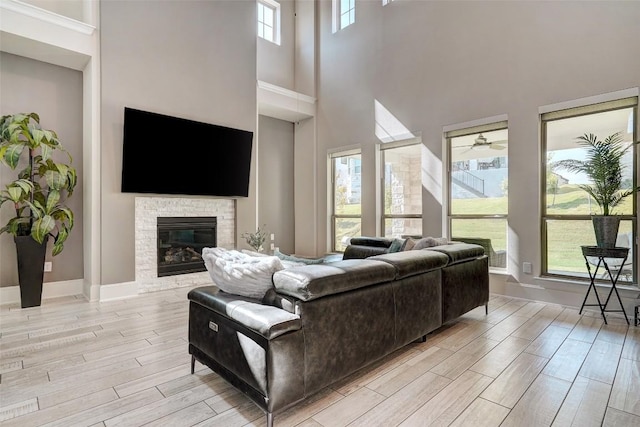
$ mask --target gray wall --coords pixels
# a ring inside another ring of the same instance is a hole
[[[252,131],[256,130],[256,4],[252,1],[165,1],[152,3],[136,1],[101,1],[102,108],[101,115],[102,173],[101,284],[107,284],[134,281],[134,195],[120,193],[122,142],[123,108],[127,106]],[[249,198],[237,200],[237,226],[239,230],[252,229],[256,226],[255,165],[254,160]],[[175,149],[178,159],[182,150],[190,150],[189,138],[171,148],[169,140],[156,142],[150,149]],[[170,172],[170,166],[159,166],[159,172]]]
[[[443,126],[506,114],[509,120],[509,193],[511,256],[512,271],[518,272],[521,261],[534,262],[534,271],[539,271],[540,242],[539,197],[539,136],[538,107],[624,89],[640,86],[640,57],[637,53],[640,36],[640,2],[451,2],[397,1],[383,7],[379,1],[356,1],[356,23],[335,34],[331,33],[331,1],[322,1],[319,6],[318,131],[318,253],[327,247],[326,216],[326,154],[328,149],[357,144],[362,144],[363,169],[363,233],[373,235],[375,231],[374,124],[374,100],[378,100],[411,131],[422,131],[423,144],[438,159],[442,159]],[[442,206],[437,197],[423,189],[423,231],[425,235],[440,235],[442,231]]]
[[[258,216],[260,225],[266,224],[268,232],[275,234],[275,246],[280,248],[280,251],[289,254],[294,252],[295,231],[294,204],[294,127],[293,123],[259,115],[258,134],[259,138],[258,149],[259,177],[258,181],[259,191],[259,199]],[[269,250],[270,236],[268,237],[265,249]]]
[[[40,116],[41,124],[44,128],[56,131],[63,147],[69,151],[73,158],[73,165],[77,170],[79,179],[75,192],[67,204],[75,214],[75,224],[62,253],[53,258],[48,250],[47,260],[53,262],[53,269],[51,273],[45,273],[45,282],[50,282],[83,278],[82,218],[83,214],[82,179],[82,76],[81,72],[2,52],[0,58],[0,115],[16,114],[22,112],[37,112]],[[6,233],[0,236],[0,287],[18,285],[18,280],[15,246],[12,236]],[[0,169],[0,188],[17,178],[17,173],[2,165]],[[0,226],[4,226],[9,219],[14,216],[12,206],[5,202],[0,212]]]

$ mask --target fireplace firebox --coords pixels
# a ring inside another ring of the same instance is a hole
[[[216,231],[217,221],[216,217],[157,217],[157,260],[158,268],[157,273],[158,277],[206,271],[202,257],[202,249],[206,247],[216,247],[217,237]]]

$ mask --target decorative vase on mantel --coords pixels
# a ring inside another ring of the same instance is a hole
[[[592,221],[596,238],[596,243],[599,248],[615,248],[620,222],[620,217],[616,215],[592,215]]]

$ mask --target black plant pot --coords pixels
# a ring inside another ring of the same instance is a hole
[[[32,307],[41,305],[45,259],[48,236],[46,236],[44,241],[41,245],[30,236],[15,236],[14,239],[16,245],[17,253],[18,269],[22,308]]]
[[[601,248],[615,248],[618,234],[620,220],[619,216],[607,216],[597,215],[592,217],[597,246]]]

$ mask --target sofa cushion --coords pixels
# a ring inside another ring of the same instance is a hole
[[[417,241],[414,239],[410,237],[409,237],[405,240],[405,244],[403,246],[402,251],[408,251],[413,249]]]
[[[396,280],[430,271],[439,268],[446,266],[449,260],[447,255],[434,251],[405,251],[374,256],[368,259],[373,260],[382,261],[388,263],[394,267],[396,271]]]
[[[402,250],[407,240],[403,239],[395,238],[392,242],[387,251],[389,253],[391,253],[398,252]]]
[[[276,307],[268,305],[263,305],[260,301],[219,291],[215,286],[195,288],[189,292],[188,297],[191,301],[195,302],[228,318],[236,321],[261,335],[265,338],[271,340],[285,333],[300,329],[302,324],[299,316]]]
[[[273,282],[277,292],[295,297],[301,300],[306,301],[363,287],[394,280],[396,273],[395,268],[388,263],[380,261],[373,261],[368,260],[346,260],[328,264],[310,265],[278,271],[273,276]]]
[[[448,265],[479,257],[485,254],[482,246],[464,243],[455,243],[457,244],[444,245],[427,248],[423,251],[434,251],[442,253],[448,256],[449,260]]]
[[[428,237],[424,237],[415,242],[415,244],[412,249],[414,250],[418,250],[430,247],[434,247],[436,246],[449,244],[447,238],[442,237],[440,238]]]

